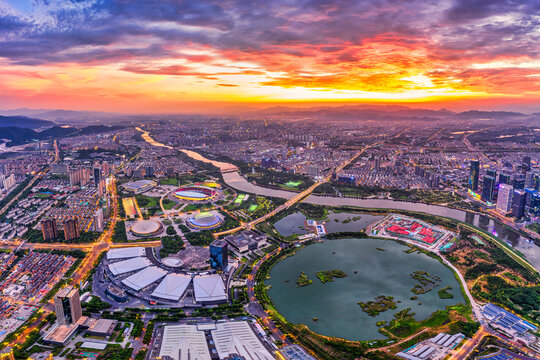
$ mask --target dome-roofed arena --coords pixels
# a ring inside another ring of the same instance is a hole
[[[181,187],[174,192],[174,196],[179,199],[189,201],[207,201],[213,199],[217,195],[217,191],[211,188],[206,186],[196,185],[191,185],[189,186]]]
[[[135,224],[130,228],[130,232],[134,235],[141,237],[149,237],[159,235],[163,230],[163,226],[160,222],[152,220],[143,220]]]
[[[209,212],[204,212],[196,215],[187,219],[187,222],[190,227],[198,229],[213,229],[218,227],[223,223],[223,219],[217,215]]]

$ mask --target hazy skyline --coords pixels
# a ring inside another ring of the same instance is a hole
[[[540,4],[535,1],[358,1],[272,1],[262,2],[240,1],[134,1],[0,0],[0,108],[55,108],[125,112],[129,113],[202,112],[223,107],[305,103],[396,103],[433,108],[467,109],[472,108],[520,110],[526,112],[540,111]]]

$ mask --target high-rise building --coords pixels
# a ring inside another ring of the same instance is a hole
[[[490,169],[486,171],[486,174],[489,176],[491,176],[496,179],[497,177],[497,172],[496,170],[492,170]]]
[[[531,171],[529,171],[525,174],[525,178],[524,187],[527,188],[534,188],[535,186],[535,173]]]
[[[502,173],[499,176],[499,183],[504,184],[511,185],[511,176],[510,174]]]
[[[469,187],[469,189],[473,191],[477,191],[478,189],[479,175],[479,161],[477,160],[471,160],[470,165]]]
[[[110,167],[107,161],[105,161],[102,163],[102,167],[101,167],[104,178],[105,177],[109,176],[110,168]]]
[[[153,177],[154,175],[154,167],[149,165],[145,167],[145,176],[148,177]]]
[[[512,206],[513,186],[505,184],[499,184],[497,204],[496,207],[499,212],[503,214],[507,214],[512,211]]]
[[[512,199],[512,216],[518,219],[523,217],[524,213],[526,197],[526,193],[522,190],[517,189],[519,190],[514,190],[513,196]]]
[[[45,219],[41,221],[42,234],[43,236],[44,241],[50,241],[58,238],[58,232],[56,219],[52,218],[48,218],[50,219]]]
[[[55,295],[54,299],[54,303],[57,320],[60,325],[68,325],[75,324],[80,319],[82,315],[82,311],[80,303],[79,293],[79,289],[69,286],[62,289]]]
[[[515,175],[514,176],[513,183],[513,187],[516,189],[524,189],[525,187],[525,176],[521,174],[517,174]]]
[[[76,218],[71,218],[64,221],[63,225],[64,229],[64,233],[65,241],[68,242],[72,240],[77,239],[79,236],[79,231],[78,218],[74,217]]]
[[[211,243],[210,248],[210,264],[213,269],[226,270],[228,265],[228,243],[224,240],[218,239]]]
[[[94,186],[97,187],[99,186],[99,183],[101,179],[101,169],[99,166],[95,166],[93,169],[94,181]]]
[[[524,173],[530,170],[531,166],[531,157],[529,156],[525,156],[523,157],[522,166],[522,170]]]
[[[103,225],[104,219],[103,210],[100,208],[98,208],[94,216],[94,230],[97,231],[102,231],[103,229]]]
[[[493,201],[493,197],[495,185],[495,178],[491,176],[486,175],[483,179],[483,185],[481,199],[487,202],[491,202]]]
[[[5,175],[0,175],[0,186],[6,191],[10,190],[16,183],[16,179],[14,174],[12,174],[7,177],[3,176]]]

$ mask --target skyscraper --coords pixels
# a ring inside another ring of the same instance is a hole
[[[55,239],[58,238],[58,232],[56,219],[52,218],[48,219],[45,219],[41,221],[41,225],[43,238],[45,241],[50,241]]]
[[[100,208],[98,208],[94,216],[94,230],[97,231],[102,231],[103,229],[103,220],[104,222],[103,210]]]
[[[469,190],[476,191],[478,190],[479,172],[479,161],[477,160],[471,160],[470,165]]]
[[[99,183],[101,179],[101,169],[99,166],[95,166],[93,169],[94,177],[94,186],[97,187],[99,186]]]
[[[514,174],[513,185],[515,189],[524,189],[525,185],[525,176],[521,174],[516,174],[515,176]]]
[[[503,214],[507,214],[512,211],[512,206],[513,186],[505,184],[500,184],[499,186],[497,203],[496,207],[499,212]]]
[[[213,269],[226,270],[228,265],[228,243],[224,240],[218,239],[211,243],[210,248],[210,264]]]
[[[534,188],[535,186],[535,173],[531,171],[528,171],[525,175],[525,180],[524,187],[527,188]]]
[[[511,176],[510,174],[502,173],[499,176],[499,183],[504,184],[511,185]]]
[[[79,237],[79,233],[78,218],[74,217],[76,218],[72,218],[65,220],[63,224],[64,228],[64,233],[65,241],[68,242],[72,240],[76,239]]]
[[[525,156],[523,157],[522,166],[522,170],[524,173],[530,170],[531,166],[531,157],[529,156]]]
[[[524,213],[526,197],[526,193],[522,190],[515,190],[513,194],[512,203],[512,216],[518,219],[523,217]]]
[[[80,319],[82,315],[82,311],[80,303],[79,293],[78,289],[71,286],[69,286],[62,289],[55,295],[54,300],[55,311],[57,316],[58,323],[61,325],[68,325],[75,324]]]
[[[486,175],[483,179],[482,195],[481,196],[482,200],[483,200],[487,202],[491,202],[493,201],[493,197],[495,185],[495,178],[491,176]]]
[[[489,176],[491,176],[496,179],[497,175],[497,171],[495,170],[490,170],[492,169],[488,170],[487,169],[486,174]]]

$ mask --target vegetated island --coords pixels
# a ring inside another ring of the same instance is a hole
[[[409,275],[416,280],[421,284],[418,284],[410,291],[417,295],[426,293],[430,291],[434,288],[440,285],[441,280],[438,276],[432,275],[425,271],[416,271]]]
[[[362,307],[362,311],[366,312],[370,316],[374,317],[379,315],[380,313],[385,311],[389,309],[396,309],[396,302],[394,301],[392,296],[386,296],[382,295],[375,298],[375,301],[368,301],[367,303],[361,302],[357,303]]]
[[[347,276],[348,275],[344,272],[340,270],[329,270],[325,271],[320,271],[316,273],[316,275],[322,283],[330,282],[334,282],[334,278],[343,278]]]
[[[440,299],[449,299],[454,298],[454,295],[447,290],[451,290],[453,288],[450,286],[445,287],[445,288],[438,290],[438,295]]]
[[[300,287],[308,286],[308,285],[312,284],[312,280],[309,279],[306,274],[302,271],[300,275],[298,276],[297,281],[297,286]]]

